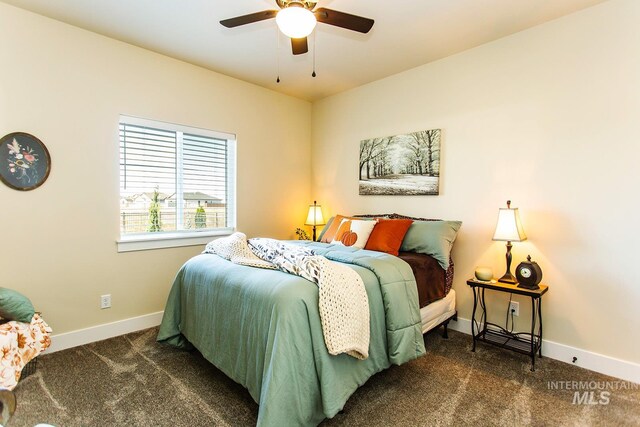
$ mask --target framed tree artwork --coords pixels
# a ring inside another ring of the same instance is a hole
[[[27,133],[19,132],[15,132],[6,135],[0,139],[0,180],[6,185],[14,189],[24,191],[32,190],[42,185],[48,177],[51,165],[51,161],[49,153],[45,145],[36,137]]]
[[[393,136],[363,140],[360,143],[359,170],[359,195],[438,195],[439,191],[441,132],[440,128]]]

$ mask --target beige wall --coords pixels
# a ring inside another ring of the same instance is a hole
[[[640,318],[637,313],[640,296],[640,278],[637,247],[640,237],[635,221],[639,210],[640,102],[640,1],[614,0],[503,39],[314,103],[312,118],[313,194],[328,214],[397,212],[405,214],[464,221],[454,252],[456,267],[455,285],[461,318],[471,318],[472,294],[465,281],[478,265],[490,265],[498,276],[504,272],[504,242],[491,242],[498,210],[510,198],[519,209],[529,241],[514,244],[514,267],[529,253],[541,266],[550,289],[544,300],[545,339],[629,361],[640,362]],[[391,196],[358,196],[357,167],[359,140],[432,128],[443,128],[440,196],[405,197]],[[492,297],[490,321],[504,322],[507,299]],[[529,301],[517,298],[521,303],[520,326],[526,328],[530,317]]]
[[[162,310],[175,272],[186,259],[202,250],[202,246],[117,254],[115,243],[119,235],[118,116],[123,114],[238,134],[238,228],[250,235],[265,235],[283,238],[293,237],[293,229],[304,220],[310,191],[310,104],[305,102],[51,20],[0,3],[0,51],[3,59],[0,68],[0,134],[22,131],[34,134],[44,142],[52,155],[52,171],[46,184],[31,192],[19,192],[0,184],[0,221],[1,225],[0,286],[14,288],[28,295],[57,334]],[[99,310],[99,295],[111,293],[113,308]]]

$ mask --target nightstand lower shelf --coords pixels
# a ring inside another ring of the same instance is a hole
[[[488,323],[487,328],[481,331],[476,335],[475,340],[487,343],[503,348],[509,349],[523,354],[530,355],[539,351],[541,347],[541,340],[536,336],[533,337],[533,347],[532,342],[531,334],[527,333],[516,333],[510,332],[497,325]]]

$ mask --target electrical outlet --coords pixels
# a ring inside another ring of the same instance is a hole
[[[110,308],[111,306],[111,295],[109,294],[105,294],[107,295],[102,295],[100,298],[100,308],[103,309]]]
[[[509,311],[511,314],[512,312],[514,316],[519,316],[519,302],[511,301],[509,305]]]

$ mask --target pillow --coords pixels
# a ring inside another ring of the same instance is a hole
[[[336,234],[341,224],[343,219],[356,219],[361,220],[358,218],[349,217],[341,215],[336,215],[327,225],[323,230],[322,235],[320,242],[328,243],[332,243],[333,240],[341,240],[336,238]]]
[[[333,240],[338,229],[342,221],[345,217],[341,215],[336,215],[330,223],[325,227],[326,231],[324,229],[320,242],[329,243]]]
[[[414,220],[406,219],[384,219],[380,218],[374,228],[366,244],[365,249],[389,253],[389,254],[397,256],[404,237]]]
[[[35,310],[31,302],[28,298],[16,291],[6,288],[0,288],[0,317],[10,320],[14,320],[22,322],[30,323],[35,312]]]
[[[349,218],[343,218],[334,238],[330,243],[339,244],[346,246],[353,246],[354,248],[363,249],[365,246],[377,222],[369,220],[357,220]]]
[[[318,237],[318,241],[321,242],[324,235],[330,227],[335,217],[331,217],[323,228]]]
[[[427,254],[435,258],[443,269],[447,270],[449,265],[450,253],[453,243],[456,239],[457,233],[462,224],[462,221],[414,221],[409,228],[400,247],[400,251],[408,251]]]

